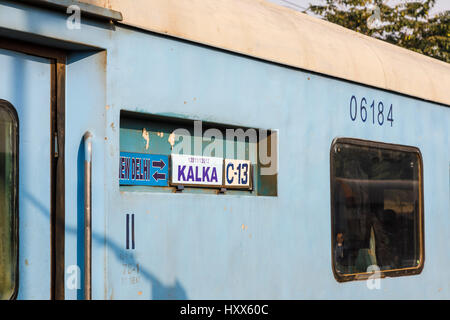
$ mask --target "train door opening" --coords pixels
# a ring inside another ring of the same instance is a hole
[[[0,299],[54,299],[61,290],[60,271],[56,266],[61,263],[61,248],[64,244],[61,240],[61,219],[55,214],[61,210],[60,196],[64,194],[64,189],[57,188],[59,184],[56,173],[62,169],[58,159],[61,148],[58,135],[57,101],[61,75],[57,73],[59,59],[54,59],[36,48],[6,40],[0,39],[0,185],[1,192],[0,199],[0,275]]]

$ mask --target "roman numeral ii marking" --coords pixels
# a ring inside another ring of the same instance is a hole
[[[126,248],[127,250],[130,249],[130,232],[131,234],[131,249],[135,249],[135,241],[134,214],[126,214]],[[130,224],[130,215],[131,217],[131,227]]]

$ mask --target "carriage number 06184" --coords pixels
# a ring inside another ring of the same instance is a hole
[[[393,105],[391,104],[389,108],[384,106],[383,102],[379,101],[380,102],[374,101],[376,100],[369,101],[364,97],[358,102],[357,98],[353,95],[351,98],[349,107],[350,117],[353,122],[359,119],[363,122],[368,122],[372,121],[372,125],[378,123],[378,125],[382,126],[389,122],[392,128],[394,122],[393,113]]]

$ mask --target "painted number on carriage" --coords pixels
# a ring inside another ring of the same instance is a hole
[[[225,171],[225,187],[230,188],[228,187],[235,188],[250,188],[251,177],[250,173],[251,167],[251,162],[247,160],[241,160],[225,159],[224,165]]]
[[[382,101],[372,100],[363,97],[359,100],[356,96],[352,96],[349,105],[349,109],[350,117],[352,121],[360,121],[364,123],[369,123],[380,126],[389,125],[392,127],[394,122],[393,113],[393,103],[388,108],[388,104],[385,105]]]

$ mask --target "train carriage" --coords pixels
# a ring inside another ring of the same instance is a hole
[[[18,1],[0,0],[0,144],[1,150],[0,299],[449,299],[450,277],[445,268],[450,263],[448,222],[450,217],[450,68],[449,64],[362,35],[327,22],[260,0],[154,0]]]

